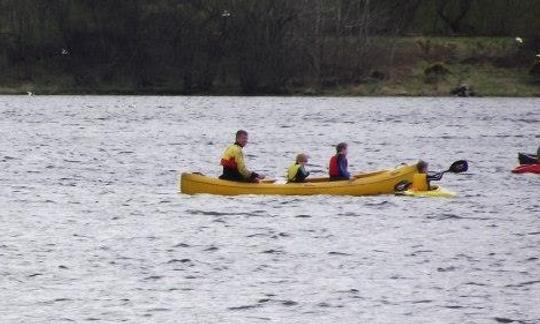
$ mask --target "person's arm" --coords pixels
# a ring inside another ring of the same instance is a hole
[[[338,163],[339,170],[340,174],[340,176],[346,178],[350,178],[350,174],[348,170],[348,165],[347,161],[345,157],[340,155],[340,157]]]
[[[306,172],[304,167],[300,167],[297,172],[296,176],[296,180],[297,182],[301,182],[305,181],[305,179],[309,176],[309,172]]]
[[[443,177],[443,173],[439,172],[437,173],[431,173],[427,175],[427,180],[430,181],[440,181],[442,178]]]
[[[235,155],[235,161],[237,165],[237,168],[239,172],[245,179],[249,179],[253,176],[251,171],[246,168],[245,162],[243,153],[241,149],[238,149]]]

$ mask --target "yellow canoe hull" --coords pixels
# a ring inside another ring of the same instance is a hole
[[[222,180],[194,173],[182,173],[180,183],[180,191],[185,194],[206,194],[225,195],[229,196],[236,195],[338,195],[361,196],[369,195],[390,194],[394,193],[394,189],[395,185],[402,181],[407,181],[412,182],[413,177],[417,170],[415,165],[404,165],[393,169],[383,170],[359,175],[350,181],[330,181],[326,178],[319,178],[309,182],[303,183],[290,183],[286,184],[268,183],[245,183]]]
[[[417,191],[409,190],[397,193],[395,194],[398,195],[422,198],[452,198],[457,196],[456,192],[449,191],[439,186],[437,188],[429,191]]]

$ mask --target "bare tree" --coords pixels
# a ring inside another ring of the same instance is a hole
[[[458,34],[463,32],[465,27],[463,23],[471,7],[473,0],[455,0],[451,1],[445,0],[439,0],[437,7],[437,14],[441,19],[450,29],[453,34]]]

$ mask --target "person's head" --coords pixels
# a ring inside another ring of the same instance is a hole
[[[236,133],[236,143],[243,147],[248,143],[248,135],[247,131],[243,130],[238,130]]]
[[[422,160],[420,160],[417,164],[417,169],[419,173],[427,173],[428,169],[428,163]]]
[[[348,146],[347,143],[341,142],[343,143],[339,143],[336,147],[336,151],[338,155],[339,154],[347,155]]]
[[[309,156],[307,154],[301,153],[296,156],[296,162],[297,164],[301,164],[303,165],[308,162]]]

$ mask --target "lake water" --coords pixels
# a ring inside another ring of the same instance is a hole
[[[540,323],[540,176],[511,174],[519,151],[534,152],[540,143],[540,99],[321,98],[145,97],[0,97],[0,318],[2,323],[122,322],[153,323],[425,323]],[[282,175],[298,151],[310,153],[312,174],[324,174],[335,143],[348,141],[350,168],[357,171],[391,167],[421,158],[430,162],[431,170],[445,170],[454,159],[469,159],[470,172],[459,175],[446,174],[441,185],[459,193],[459,198],[449,200],[396,197],[244,197],[188,196],[177,193],[179,172],[192,170],[218,176],[220,155],[239,127],[250,131],[250,144],[245,149],[250,168],[276,178]]]

